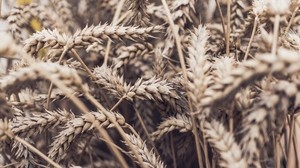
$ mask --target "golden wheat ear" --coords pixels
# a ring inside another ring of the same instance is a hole
[[[52,158],[57,161],[60,161],[62,157],[66,152],[72,142],[74,142],[77,137],[81,134],[84,134],[88,132],[93,130],[96,127],[100,127],[109,128],[114,127],[114,124],[110,122],[106,115],[100,111],[98,112],[92,112],[88,114],[73,119],[66,124],[64,129],[57,136],[51,146],[51,148],[48,153],[49,153],[49,157]],[[114,118],[120,125],[124,125],[125,121],[125,119],[120,114],[111,112],[110,114],[110,118]]]
[[[126,135],[129,140],[131,144],[134,148],[139,154],[142,158],[143,160],[143,164],[147,166],[147,167],[151,167],[164,168],[166,167],[164,163],[160,160],[159,156],[156,156],[156,155],[153,151],[148,149],[145,143],[139,136],[131,134],[128,134]],[[130,151],[130,155],[135,158],[135,156]],[[128,145],[127,143],[124,144]],[[138,163],[137,160],[136,162]]]

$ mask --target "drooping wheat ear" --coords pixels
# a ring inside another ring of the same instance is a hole
[[[231,21],[230,25],[231,27],[231,32],[234,33],[235,33],[238,28],[241,24],[244,24],[244,19],[245,21],[243,14],[246,7],[246,4],[241,0],[232,0],[231,7],[230,19]]]
[[[20,30],[27,24],[29,24],[31,18],[33,17],[31,13],[30,14],[30,10],[34,10],[39,6],[36,4],[31,4],[33,5],[28,5],[20,7],[14,7],[11,11],[7,19],[8,25],[9,25],[8,27],[14,38],[18,41],[22,41],[23,39],[22,35],[21,34],[22,31]]]
[[[152,168],[164,168],[166,167],[164,163],[160,160],[159,156],[156,156],[156,155],[151,149],[150,152],[146,145],[140,137],[132,134],[126,134],[126,136],[131,144],[141,157],[145,166]],[[133,158],[136,158],[134,154],[131,151],[130,154]],[[124,142],[127,146],[128,146],[128,144]],[[136,161],[139,165],[140,163]]]
[[[0,141],[11,139],[18,142],[19,143],[21,143],[21,145],[27,148],[32,152],[35,153],[45,160],[53,166],[59,168],[61,168],[61,166],[56,163],[52,160],[46,156],[44,154],[29,143],[19,137],[12,132],[10,125],[11,125],[10,122],[5,119],[3,120],[5,121],[1,120],[0,123]]]
[[[263,77],[268,74],[276,72],[284,72],[290,74],[300,71],[300,67],[298,66],[300,62],[300,58],[296,52],[279,47],[277,56],[270,54],[262,54],[256,57],[256,60],[249,60],[243,63],[236,68],[232,70],[233,71],[228,75],[219,83],[218,83],[211,87],[214,91],[212,93],[210,89],[211,94],[207,93],[208,97],[202,99],[202,106],[209,106],[214,107],[214,105],[221,103],[221,104],[232,98],[239,89],[239,88],[247,86],[250,83]]]
[[[58,33],[57,29],[53,31],[49,30],[44,30],[35,34],[25,41],[25,50],[33,55],[34,55],[42,48],[54,48],[54,49],[66,47],[68,48],[66,49],[87,47],[95,42],[99,43],[103,40],[111,39],[115,40],[126,39],[132,39],[130,40],[139,39],[144,39],[148,37],[153,37],[149,34],[162,31],[163,28],[160,26],[154,26],[143,28],[134,27],[114,26],[106,24],[102,25],[98,24],[100,25],[87,27],[81,30],[79,30],[71,37],[66,36],[68,35]]]
[[[192,131],[192,124],[190,118],[182,114],[177,114],[174,118],[173,116],[171,117],[166,119],[157,127],[156,131],[151,134],[151,136],[154,141],[159,139],[166,134],[174,130],[178,130],[180,132],[187,132]]]
[[[177,112],[182,113],[187,112],[187,101],[186,99],[179,91],[177,92],[175,87],[171,87],[173,86],[165,80],[157,79],[154,77],[150,79],[145,81],[141,79],[136,82],[133,86],[128,94],[129,96],[141,99],[144,99],[157,100],[164,103],[168,104]]]
[[[105,24],[101,25],[100,23],[99,25],[87,27],[82,30],[76,32],[73,36],[75,43],[75,44],[80,42],[85,43],[98,42],[96,41],[102,40],[113,39],[111,40],[130,39],[132,40],[137,39],[144,39],[149,37],[153,37],[149,34],[153,33],[157,33],[162,31],[164,27],[158,26],[152,26],[144,28],[134,27],[116,26]]]
[[[205,138],[206,138],[209,143],[218,153],[220,155],[219,166],[224,167],[240,168],[244,168],[247,167],[247,162],[245,158],[243,157],[241,148],[237,143],[235,140],[234,135],[224,128],[223,124],[222,124],[215,120],[209,122],[205,121],[203,130]]]
[[[120,126],[124,125],[125,121],[125,120],[121,114],[111,112],[109,117],[105,115],[105,114],[100,111],[98,112],[92,112],[79,117],[75,118],[67,123],[65,129],[58,134],[51,146],[52,146],[48,153],[48,156],[58,161],[61,160],[61,159],[63,155],[69,147],[72,142],[81,134],[84,134],[88,132],[88,131],[92,131],[95,127],[102,127],[107,128],[114,127],[114,124],[110,123],[112,119],[116,121]]]
[[[161,78],[164,78],[165,76],[165,72],[164,74],[166,66],[166,62],[163,57],[163,54],[161,48],[156,47],[154,51],[155,60],[154,69],[154,71],[153,69],[155,75]]]
[[[147,14],[151,16],[151,17],[155,17],[165,22],[167,21],[167,17],[162,6],[161,5],[157,5],[157,6],[153,3],[152,3],[148,5],[146,9]],[[153,20],[155,20],[154,18]]]
[[[74,87],[80,90],[86,90],[83,86],[82,81],[78,74],[77,74],[76,70],[55,63],[47,62],[36,62],[38,63],[33,63],[28,67],[21,68],[16,71],[12,71],[7,75],[0,79],[0,88],[6,91],[9,95],[13,93],[16,93],[21,89],[27,86],[27,84],[33,81],[40,79],[46,79],[53,82],[56,86],[60,86],[63,85],[67,87],[65,91],[69,93],[74,93]]]
[[[55,112],[50,111],[46,111],[46,113],[33,114],[33,116],[29,116],[21,117],[21,116],[14,118],[13,122],[11,122],[11,127],[14,134],[18,135],[23,134],[21,135],[26,135],[26,137],[31,137],[29,136],[33,135],[43,132],[41,131],[46,131],[46,129],[56,126],[61,125],[75,117],[69,112],[61,110],[57,111],[53,111]]]
[[[49,30],[45,29],[40,32],[35,33],[29,38],[25,40],[25,44],[24,48],[26,52],[30,53],[32,55],[36,55],[40,49],[45,48],[58,49],[62,49],[65,45],[66,47],[68,40],[69,42],[70,37],[68,37],[64,34],[61,35],[56,29],[52,31],[53,30]]]
[[[147,57],[147,55],[152,55],[153,53],[153,45],[149,43],[143,43],[145,44],[139,43],[135,43],[129,46],[123,46],[119,47],[116,51],[117,57],[114,61],[114,69],[118,69],[124,66],[129,64],[129,62],[134,60],[137,57]]]
[[[299,102],[296,98],[299,94],[299,84],[292,83],[285,81],[278,81],[275,86],[271,87],[269,91],[261,95],[261,101],[254,107],[247,112],[244,117],[243,122],[244,127],[241,128],[241,132],[243,136],[240,142],[242,149],[244,158],[246,158],[248,163],[254,165],[260,165],[259,161],[260,155],[261,150],[263,146],[269,139],[269,132],[268,128],[270,128],[277,134],[281,132],[282,125],[286,122],[281,118],[286,118],[287,112],[291,106],[295,107],[299,106]]]
[[[195,12],[195,1],[198,1],[196,0],[175,0],[173,1],[172,2],[171,10],[172,14],[172,18],[175,23],[179,25],[183,28],[187,21],[192,22],[192,20],[190,16],[190,12]]]
[[[149,16],[146,11],[147,9],[148,4],[149,4],[148,0],[137,0],[139,1],[133,0],[128,0],[129,5],[130,3],[129,9],[133,12],[131,20],[134,20],[134,22],[136,25],[140,25],[144,26],[149,25]]]
[[[209,37],[208,33],[205,27],[200,26],[196,29],[194,29],[195,33],[191,33],[190,42],[190,44],[188,48],[189,57],[188,61],[189,67],[189,77],[191,81],[189,82],[188,86],[188,93],[189,97],[194,104],[196,105],[201,102],[200,101],[200,100],[203,95],[204,91],[208,86],[209,85],[211,80],[211,76],[209,74],[212,64],[207,60],[208,56],[206,55],[207,47],[207,41]]]
[[[30,3],[30,4],[23,6],[19,7],[15,7],[11,12],[7,20],[9,24],[9,29],[12,33],[14,38],[18,41],[22,41],[23,39],[21,32],[21,29],[25,27],[27,25],[33,29],[35,31],[39,30],[42,27],[47,28],[54,27],[58,27],[59,29],[59,26],[55,24],[54,18],[51,15],[49,11],[44,7],[46,6],[39,5],[35,3]],[[40,25],[35,25],[31,22],[35,19],[38,19],[39,23],[36,24],[42,24]]]
[[[262,103],[261,104],[261,105],[255,108],[251,109],[250,110],[243,120],[243,125],[246,125],[242,129],[244,136],[240,142],[240,146],[241,146],[243,152],[243,156],[247,161],[247,163],[254,165],[260,165],[259,161],[260,155],[260,150],[265,142],[268,140],[267,130],[268,124],[272,124],[270,122],[270,117],[273,115],[274,118],[274,111],[271,106],[266,106],[266,104]],[[269,105],[274,105],[278,102],[279,98],[280,97],[274,96],[270,96],[272,97],[268,97]]]
[[[298,33],[294,32],[288,32],[290,33],[286,33],[288,34],[282,39],[283,43],[284,46],[290,49],[299,50],[300,50],[300,37]]]
[[[188,21],[192,22],[192,20],[189,13],[192,11],[195,11],[195,1],[197,0],[175,0],[171,2],[171,11],[172,19],[176,25],[177,27],[178,25],[179,29],[178,31],[177,29],[175,33],[183,34],[181,33],[185,32],[184,26],[188,23]],[[165,40],[165,46],[163,52],[163,53],[165,56],[169,56],[172,54],[175,43],[174,34],[171,32],[174,31],[170,25],[167,30],[167,36]]]
[[[23,57],[25,60],[26,58],[26,52],[23,51],[23,46],[20,44],[18,44],[14,41],[12,36],[7,32],[0,32],[0,35],[2,39],[0,42],[0,54],[2,58],[13,59],[21,59]]]
[[[73,20],[74,17],[71,10],[71,6],[67,0],[51,0],[51,2],[56,10],[57,10],[58,14],[61,18],[63,22],[68,28],[69,31],[71,32],[77,29],[78,27],[78,26]]]
[[[178,112],[182,113],[187,111],[186,101],[188,101],[183,97],[181,97],[179,92],[176,92],[175,88],[172,87],[171,84],[164,80],[157,79],[154,77],[148,80],[144,81],[143,79],[139,79],[134,85],[130,85],[124,82],[122,78],[117,75],[115,71],[107,67],[103,66],[94,69],[94,73],[97,78],[96,84],[97,83],[103,86],[113,94],[121,98],[125,95],[125,98],[132,101],[134,97],[143,100],[147,99],[150,100],[157,100],[161,102],[169,104]]]
[[[251,108],[254,102],[255,97],[256,93],[252,90],[251,91],[251,87],[247,87],[244,89],[242,89],[236,94],[235,99],[237,110],[242,111],[244,111]]]
[[[264,15],[265,15],[266,7],[266,2],[261,0],[255,0],[251,3],[253,7],[251,11],[249,11],[246,17],[241,24],[237,24],[236,27],[232,33],[233,37],[239,38],[240,37],[244,37],[246,34],[247,30],[249,30],[253,24],[256,24],[253,22],[262,22],[267,19],[266,18]]]
[[[35,157],[34,153],[31,152],[26,146],[19,142],[15,140],[12,140],[9,146],[11,152],[14,159],[19,162],[16,166],[17,167],[24,167],[37,166],[36,163],[38,163]],[[33,142],[32,141],[32,139],[28,138],[24,138],[24,140]]]
[[[121,98],[124,96],[128,97],[127,95],[129,91],[131,86],[126,83],[123,79],[123,77],[119,77],[117,74],[117,71],[114,71],[110,68],[103,66],[101,67],[97,67],[95,68],[93,73],[94,73],[97,79],[96,83],[102,85],[107,90],[111,93],[119,98]]]

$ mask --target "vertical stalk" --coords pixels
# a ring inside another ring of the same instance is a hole
[[[170,10],[166,2],[166,0],[161,0],[162,3],[167,15],[168,20],[172,30],[173,35],[175,38],[176,47],[177,49],[181,67],[183,73],[184,81],[185,81],[184,85],[186,88],[187,83],[186,83],[188,80],[186,67],[182,49],[179,35],[178,34],[178,27],[176,27],[173,21]],[[200,142],[198,134],[198,131],[196,127],[196,123],[195,114],[192,112],[191,115],[192,124],[196,147],[197,155],[199,166],[201,168],[203,168],[204,167],[202,162],[201,153]],[[189,97],[188,96],[189,108],[190,110],[193,111],[191,102]]]
[[[244,57],[244,61],[246,61],[249,53],[250,51],[251,46],[254,38],[254,36],[256,32],[258,21],[258,17],[256,16],[254,20],[254,24],[252,32],[249,43],[247,47],[246,52]]]
[[[2,18],[1,11],[2,13],[2,0],[0,0],[0,18]]]
[[[299,10],[299,6],[297,6],[293,12],[288,24],[288,25],[285,30],[284,35],[288,35],[287,34],[294,20],[298,10]]]
[[[274,28],[273,41],[272,45],[272,49],[271,53],[272,55],[276,55],[277,47],[277,41],[279,32],[280,22],[280,15],[278,14],[275,15]]]
[[[293,149],[292,151],[293,146],[293,142],[292,142],[294,135],[295,124],[295,120],[294,115],[289,116],[291,117],[291,121],[289,126],[290,128],[290,132],[288,142],[287,160],[287,166],[288,168],[291,167],[292,163],[291,156],[293,153]]]
[[[219,0],[215,0],[215,1],[217,5],[218,12],[220,16],[222,24],[222,28],[225,41],[226,41],[227,37],[226,35],[225,24],[224,18],[222,13],[220,5],[218,1]]]
[[[230,47],[230,43],[229,45],[230,39],[230,35],[231,31],[230,26],[231,18],[230,20],[231,14],[231,0],[227,0],[227,24],[226,39],[226,53],[227,57],[229,57]]]
[[[118,22],[118,20],[122,10],[122,8],[125,2],[125,0],[121,0],[118,4],[116,11],[114,15],[113,22],[112,20],[112,25],[116,25]],[[111,46],[112,41],[110,40],[109,40],[106,47],[104,61],[103,65],[107,65],[109,54]]]

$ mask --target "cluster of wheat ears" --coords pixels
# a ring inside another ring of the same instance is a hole
[[[222,167],[234,168],[261,167],[299,167],[299,151],[296,131],[300,100],[300,0],[51,0],[47,1],[19,0],[3,0],[0,4],[5,4],[8,12],[1,11],[1,19],[8,28],[0,32],[0,51],[1,63],[5,62],[4,72],[0,76],[0,167],[91,167],[140,167],[144,168],[189,167],[209,168]]]

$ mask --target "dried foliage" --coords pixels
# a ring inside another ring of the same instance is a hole
[[[5,64],[0,75],[0,167],[140,167],[144,168],[187,167],[209,168],[214,167],[242,168],[261,167],[299,167],[299,146],[295,129],[300,107],[300,2],[296,0],[204,0],[77,0],[53,0],[45,2],[41,0],[3,0],[7,13],[1,12],[1,20],[5,23],[6,29],[1,31],[0,51],[1,63]]]

